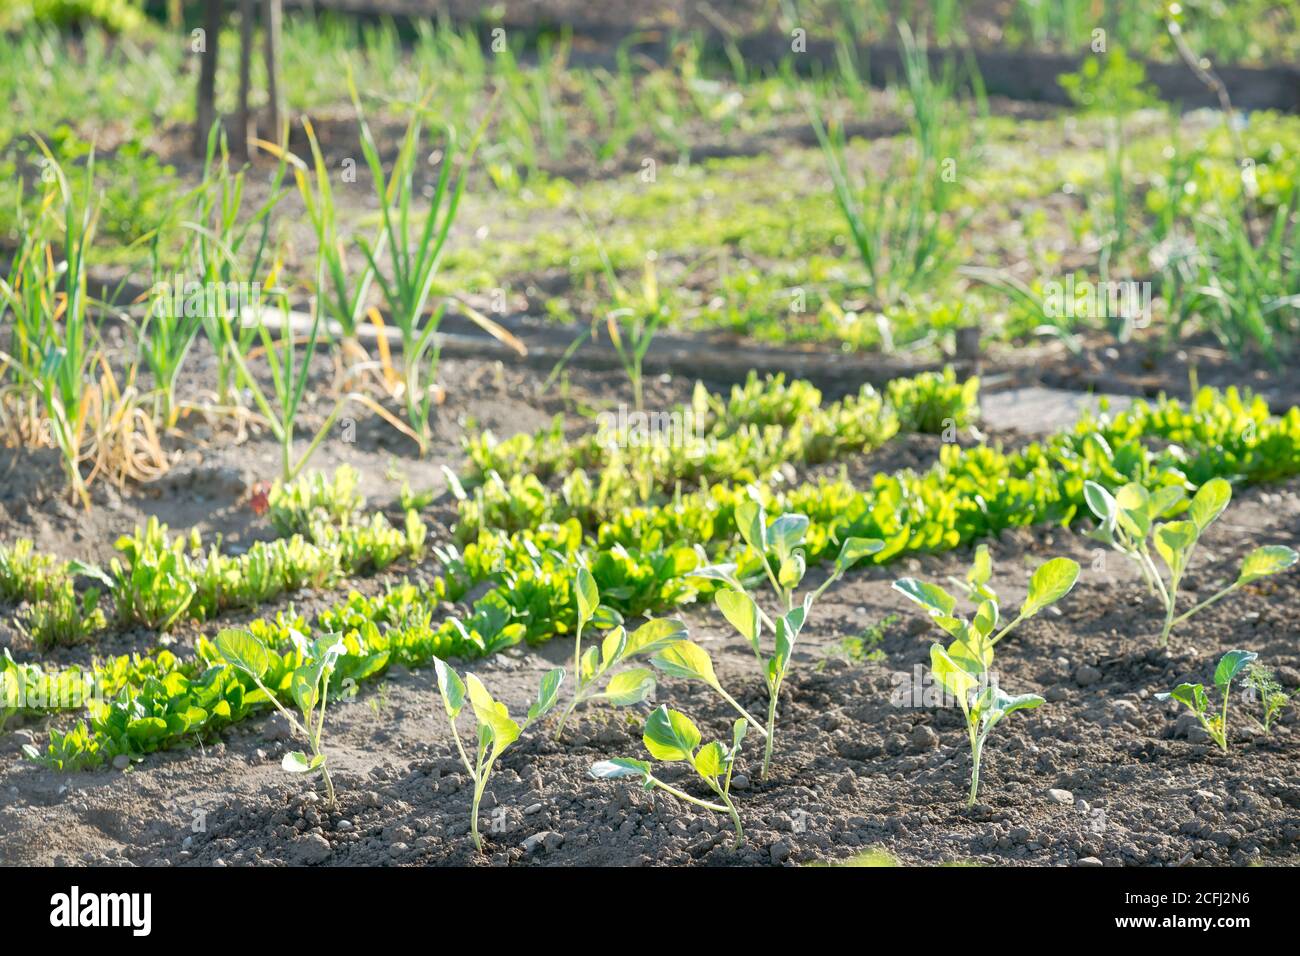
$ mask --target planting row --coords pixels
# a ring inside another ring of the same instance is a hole
[[[943,460],[927,473],[878,476],[870,490],[858,493],[844,481],[804,486],[785,492],[721,487],[658,509],[641,509],[643,520],[604,526],[586,541],[576,519],[508,534],[485,530],[462,551],[438,549],[446,573],[429,586],[403,585],[376,599],[352,595],[344,605],[321,615],[314,626],[283,618],[254,625],[255,634],[282,653],[300,653],[295,635],[342,633],[346,666],[371,675],[395,661],[415,667],[437,656],[479,656],[524,640],[533,642],[576,631],[581,603],[573,588],[573,567],[583,565],[601,595],[604,619],[613,622],[661,612],[755,575],[802,577],[806,568],[839,555],[844,569],[869,557],[875,563],[917,551],[942,551],[1010,527],[1080,518],[1092,508],[1103,532],[1125,553],[1151,553],[1135,532],[1186,509],[1185,489],[1198,486],[1222,497],[1227,486],[1219,477],[1256,482],[1295,473],[1300,462],[1300,409],[1273,420],[1262,403],[1203,390],[1189,407],[1168,401],[1100,419],[1086,419],[1073,429],[1009,457],[991,449],[944,448]],[[87,683],[113,698],[89,702],[90,723],[56,735],[42,758],[57,766],[88,766],[120,754],[136,756],[222,725],[243,713],[219,696],[234,686],[216,658],[202,655],[181,665],[169,656],[163,683],[151,659],[123,659],[85,675]],[[782,557],[780,537],[762,550],[747,514],[753,506],[791,514],[799,542]],[[1161,555],[1181,555],[1180,578],[1196,536],[1176,523],[1151,545]],[[448,617],[434,624],[440,601],[460,599],[477,582],[493,582],[464,620]],[[1254,556],[1239,585],[1287,565],[1286,553],[1265,550]],[[730,579],[703,571],[713,560],[733,563]],[[1177,578],[1152,590],[1173,602]],[[847,541],[872,540],[870,550],[845,552]],[[639,531],[645,548],[612,539]],[[690,507],[700,512],[691,522],[675,522]],[[1167,618],[1166,636],[1179,619]],[[1157,452],[1142,438],[1161,443]]]
[[[356,473],[344,466],[329,481],[320,476],[305,477],[289,485],[274,485],[269,495],[270,518],[281,539],[255,542],[241,555],[223,555],[219,538],[205,550],[199,532],[173,538],[155,518],[115,544],[122,557],[111,562],[107,570],[77,562],[65,565],[34,551],[30,540],[20,540],[12,547],[0,545],[0,603],[29,602],[14,620],[38,648],[82,642],[107,625],[97,586],[78,596],[73,585],[74,574],[90,578],[108,590],[118,625],[137,624],[164,632],[181,620],[205,621],[227,609],[256,607],[282,594],[305,588],[321,588],[342,577],[379,571],[401,558],[416,558],[424,553],[427,527],[414,510],[407,510],[403,529],[393,527],[381,513],[361,518],[361,501],[355,493]]]
[[[689,716],[662,703],[645,720],[643,743],[651,759],[619,756],[594,763],[589,770],[596,779],[636,778],[646,790],[660,789],[678,799],[731,817],[738,848],[744,841],[742,816],[731,796],[731,781],[750,727],[764,739],[761,775],[766,779],[777,737],[780,693],[791,667],[794,648],[819,598],[854,562],[883,550],[880,539],[845,539],[831,575],[817,589],[798,593],[806,568],[801,549],[808,518],[788,512],[769,522],[759,502],[750,499],[737,509],[738,533],[755,553],[766,555],[760,574],[743,581],[735,564],[698,568],[694,575],[723,583],[713,598],[724,618],[751,645],[768,694],[766,722],[752,715],[721,683],[708,652],[690,640],[683,622],[657,617],[631,632],[612,622],[592,573],[579,565],[572,582],[577,606],[572,691],[554,732],[561,739],[569,715],[580,705],[597,702],[619,707],[642,703],[655,692],[658,673],[706,685],[737,714],[729,741],[702,742],[701,733]],[[1045,704],[1037,694],[1010,695],[999,686],[992,672],[995,646],[1020,624],[1063,598],[1075,586],[1080,566],[1068,558],[1051,558],[1032,574],[1024,601],[1010,622],[1002,619],[997,595],[989,585],[992,570],[987,548],[981,546],[963,585],[976,610],[970,619],[957,615],[957,600],[940,586],[906,577],[893,583],[896,590],[923,607],[952,640],[931,647],[931,676],[959,705],[967,722],[972,761],[968,806],[977,802],[983,754],[992,730],[1009,714]],[[282,713],[309,750],[286,753],[281,765],[292,774],[323,774],[330,805],[337,802],[324,742],[325,714],[333,674],[355,671],[356,658],[343,635],[331,632],[313,640],[295,634],[293,669],[266,640],[249,631],[225,630],[216,637],[215,650],[252,688],[242,699],[259,695]],[[470,802],[470,833],[480,851],[479,806],[497,760],[529,727],[557,706],[564,694],[565,668],[553,668],[542,679],[537,697],[519,723],[475,675],[461,675],[435,655],[436,679],[457,752],[473,784]],[[1145,526],[1167,570],[1149,582],[1172,602],[1198,537],[1225,509],[1231,497],[1227,481],[1213,478],[1189,501],[1185,495],[1162,494],[1157,502],[1139,485],[1126,485],[1113,500],[1097,485],[1090,485],[1089,501],[1097,501],[1100,536],[1119,528],[1132,536]],[[1192,709],[1215,742],[1227,752],[1230,686],[1240,674],[1258,692],[1261,712],[1256,721],[1264,732],[1290,700],[1252,651],[1233,650],[1218,663],[1213,681],[1221,702],[1211,702],[1202,684],[1182,684],[1156,699],[1175,699]],[[1247,555],[1235,585],[1184,613],[1180,621],[1240,586],[1293,567],[1298,557],[1292,549],[1265,546]],[[695,796],[658,776],[656,763],[686,762],[718,802]],[[467,751],[456,722],[468,702],[476,728]],[[757,599],[758,590],[770,583],[775,602],[770,613]],[[584,628],[603,629],[601,640],[583,645]],[[1130,555],[1141,562],[1148,555],[1143,535],[1141,548]],[[1187,517],[1154,523],[1160,516],[1185,512]],[[297,705],[300,719],[281,700]]]

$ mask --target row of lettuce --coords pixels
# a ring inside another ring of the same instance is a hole
[[[434,549],[444,571],[429,584],[402,583],[373,598],[355,594],[311,621],[283,614],[252,623],[253,632],[281,657],[267,686],[274,691],[276,672],[286,681],[300,662],[294,634],[342,633],[344,645],[332,689],[344,693],[396,663],[415,668],[436,657],[479,657],[523,641],[537,642],[572,631],[576,621],[573,575],[580,562],[589,568],[605,604],[626,618],[660,613],[693,600],[714,586],[691,572],[719,558],[738,561],[743,572],[760,573],[760,557],[736,539],[734,513],[754,485],[716,484],[663,501],[625,508],[593,524],[570,512],[562,494],[550,493],[529,515],[530,526],[512,530],[480,524],[473,540]],[[1277,480],[1300,472],[1300,408],[1274,418],[1259,398],[1204,389],[1188,404],[1168,400],[1136,403],[1125,412],[1086,416],[1073,427],[1013,452],[987,446],[942,445],[938,462],[927,470],[877,474],[865,489],[833,478],[793,485],[757,484],[768,513],[797,512],[811,519],[803,544],[809,566],[831,559],[848,537],[880,538],[886,546],[869,560],[882,563],[906,554],[945,551],[1016,526],[1071,523],[1086,514],[1082,487],[1089,479],[1111,489],[1135,480],[1152,489],[1168,485],[1196,488],[1214,476],[1245,483]],[[53,731],[47,748],[29,754],[60,770],[93,767],[121,754],[132,757],[199,738],[268,704],[261,691],[247,682],[202,640],[194,658],[182,662],[169,653],[126,657],[85,669],[46,674],[35,665],[4,661],[0,679],[22,690],[27,709],[59,709],[58,693],[81,687],[81,697],[66,700],[70,709],[85,706],[89,717],[66,732]],[[444,602],[464,600],[471,591],[479,595],[463,617],[447,617]],[[481,497],[465,495],[460,511],[481,514]]]
[[[664,490],[719,480],[764,481],[784,462],[811,465],[873,450],[901,431],[965,425],[977,416],[977,378],[960,384],[950,370],[893,381],[885,397],[869,386],[842,400],[824,404],[821,392],[808,382],[752,376],[725,399],[698,387],[691,403],[660,417],[677,425],[677,432],[665,432],[657,420],[644,429],[634,420],[566,439],[558,425],[538,435],[522,435],[499,444],[490,434],[465,442],[472,466],[465,483],[476,487],[474,500],[461,503],[457,532],[459,545],[475,540],[484,528],[511,530],[538,527],[536,516],[548,493],[537,476],[568,472],[562,493],[567,513],[590,527],[625,507],[658,500]],[[254,542],[242,555],[224,554],[220,539],[205,546],[197,532],[174,537],[155,519],[116,542],[120,556],[105,569],[63,563],[35,551],[30,540],[0,547],[0,603],[25,604],[16,620],[38,649],[84,642],[110,624],[99,602],[103,593],[111,598],[113,624],[167,630],[184,620],[206,621],[227,610],[252,608],[296,589],[327,587],[343,577],[377,572],[400,560],[422,557],[429,530],[412,507],[398,528],[382,514],[366,515],[356,472],[343,466],[330,478],[315,474],[270,491],[268,518],[279,540]],[[72,580],[79,573],[98,585],[78,593]]]

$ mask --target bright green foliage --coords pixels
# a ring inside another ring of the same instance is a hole
[[[409,513],[405,529],[395,529],[381,513],[337,528],[318,519],[311,528],[311,542],[299,534],[267,542],[256,542],[242,555],[224,555],[216,541],[205,554],[197,530],[185,538],[170,539],[167,527],[151,517],[145,527],[119,539],[116,545],[125,561],[114,559],[105,578],[111,585],[118,618],[166,631],[181,619],[207,620],[228,608],[255,607],[288,591],[323,587],[342,575],[382,570],[400,559],[423,554],[426,528],[414,513]]]
[[[729,814],[735,827],[737,849],[743,844],[744,834],[740,817],[730,796],[732,774],[747,728],[747,721],[743,717],[735,720],[730,746],[716,740],[701,747],[702,735],[694,723],[684,714],[661,705],[646,720],[642,742],[653,759],[662,762],[686,761],[722,803],[718,804],[697,798],[655,777],[652,761],[624,758],[596,762],[589,770],[594,779],[617,779],[639,776],[647,793],[657,787],[672,795],[702,808]]]
[[[32,639],[38,649],[82,643],[107,624],[104,615],[98,606],[100,591],[91,587],[78,599],[70,574],[75,568],[62,564],[51,556],[36,552],[31,539],[19,539],[11,546],[0,545],[0,603],[27,603],[15,616],[15,624]]]
[[[66,576],[56,558],[35,551],[32,539],[17,539],[12,546],[0,544],[0,602],[10,603],[43,601],[53,594]]]
[[[286,484],[278,481],[273,485],[268,497],[268,513],[272,526],[281,537],[297,534],[308,534],[317,523],[322,521],[334,527],[343,527],[351,524],[365,508],[365,499],[357,490],[359,475],[355,469],[346,464],[338,467],[331,478],[317,471]]]
[[[1213,478],[1203,484],[1189,504],[1180,486],[1167,484],[1152,492],[1137,481],[1124,485],[1114,495],[1092,480],[1085,483],[1085,499],[1100,523],[1092,535],[1137,563],[1151,592],[1164,604],[1165,618],[1160,645],[1167,646],[1172,627],[1249,583],[1295,566],[1298,555],[1293,549],[1282,545],[1258,547],[1244,558],[1236,581],[1176,617],[1176,605],[1179,588],[1201,534],[1224,511],[1231,499],[1231,486],[1223,478]],[[1167,568],[1167,579],[1161,575],[1150,554],[1153,549]],[[1183,519],[1160,521],[1187,509]]]
[[[43,650],[56,646],[65,646],[84,643],[108,624],[99,604],[100,592],[98,588],[90,587],[78,598],[71,581],[64,581],[57,591],[46,600],[38,601],[20,614],[17,619],[18,626],[29,635],[37,648]]]
[[[884,550],[886,544],[879,539],[848,537],[843,540],[833,570],[821,586],[797,601],[795,594],[806,572],[804,544],[810,522],[805,514],[783,513],[769,524],[763,505],[754,497],[738,503],[734,513],[738,533],[757,559],[777,598],[779,610],[769,617],[746,589],[737,564],[712,565],[695,571],[695,576],[722,582],[725,586],[714,597],[720,612],[752,647],[768,692],[767,728],[749,718],[766,738],[762,775],[765,780],[768,773],[774,741],[779,695],[792,661],[795,644],[810,615],[815,600],[853,565]],[[750,715],[720,687],[707,654],[691,642],[686,642],[659,655],[654,662],[669,673],[706,682],[746,717]],[[774,634],[771,653],[765,650],[762,639],[764,625]]]
[[[1291,701],[1291,697],[1277,681],[1271,669],[1257,662],[1250,662],[1245,683],[1257,696],[1263,710],[1263,720],[1257,722],[1265,734],[1270,732],[1272,723]]]
[[[439,692],[452,729],[456,747],[466,770],[474,781],[471,809],[471,834],[476,849],[483,850],[478,827],[478,808],[496,759],[535,721],[550,711],[557,703],[565,672],[563,668],[552,668],[541,680],[537,699],[530,707],[522,724],[516,722],[510,717],[505,705],[494,699],[479,679],[474,674],[467,674],[464,680],[441,659],[434,657]],[[472,761],[462,743],[456,721],[467,699],[477,723],[475,757]]]
[[[278,661],[272,651],[251,632],[240,629],[225,629],[218,634],[214,643],[219,654],[230,665],[247,675],[275,708],[283,715],[297,734],[305,739],[311,754],[297,751],[286,754],[281,762],[284,770],[293,773],[312,773],[322,771],[330,806],[336,805],[336,796],[328,768],[322,740],[330,680],[340,657],[346,649],[338,634],[326,634],[312,640],[292,631],[302,662],[289,673],[289,693],[301,716],[301,721],[281,704],[276,694],[263,682]]]
[[[1045,699],[1033,694],[1010,696],[998,687],[992,672],[995,645],[1022,621],[1032,617],[1068,594],[1079,576],[1079,565],[1069,558],[1053,558],[1041,565],[1031,577],[1027,595],[1015,619],[1002,626],[997,595],[990,587],[991,563],[986,548],[980,547],[965,585],[977,611],[969,621],[956,615],[956,599],[940,586],[910,578],[895,580],[894,588],[922,607],[953,640],[946,649],[939,642],[931,646],[931,672],[935,681],[956,699],[966,719],[972,755],[972,771],[968,806],[973,806],[977,796],[983,749],[989,734],[1002,718],[1016,710],[1037,708]]]
[[[1232,681],[1259,657],[1256,653],[1233,649],[1223,656],[1216,667],[1214,678],[1215,687],[1221,698],[1221,705],[1217,707],[1211,703],[1203,685],[1183,683],[1170,692],[1155,694],[1157,700],[1173,699],[1186,706],[1193,712],[1212,739],[1225,753],[1229,750],[1228,735],[1228,706]]]
[[[897,378],[890,381],[886,393],[888,401],[898,415],[901,431],[927,434],[942,434],[948,430],[956,431],[974,423],[979,418],[979,378],[974,376],[959,384],[950,365],[941,373],[923,373],[911,378]]]
[[[650,654],[683,638],[687,629],[680,620],[665,618],[652,619],[629,634],[623,626],[621,614],[600,605],[600,594],[595,580],[585,567],[579,567],[575,577],[574,592],[577,603],[577,626],[575,630],[574,671],[577,675],[573,697],[557,724],[556,737],[561,735],[568,718],[579,704],[588,701],[603,700],[615,706],[629,706],[646,700],[655,690],[654,672],[647,667],[637,667],[616,672],[617,667],[636,656]],[[585,626],[594,622],[599,625],[602,621],[611,626],[598,646],[594,644],[582,651],[582,633]]]

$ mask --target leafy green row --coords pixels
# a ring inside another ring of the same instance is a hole
[[[939,431],[945,419],[960,427],[978,417],[978,378],[959,385],[951,368],[942,373],[927,373],[890,383],[887,399],[869,385],[841,400],[823,405],[821,391],[808,382],[777,375],[761,379],[752,371],[744,385],[734,385],[728,398],[710,393],[698,382],[690,404],[659,413],[601,416],[597,429],[578,437],[566,437],[560,416],[548,429],[499,441],[490,431],[465,440],[465,448],[472,467],[470,483],[529,475],[541,481],[580,469],[629,474],[635,488],[669,492],[680,483],[725,480],[746,482],[764,480],[783,463],[811,465],[878,448],[902,429]]]
[[[419,556],[424,550],[427,528],[414,512],[408,512],[404,529],[394,528],[382,514],[340,527],[315,518],[306,533],[267,542],[256,542],[242,555],[221,554],[220,542],[213,543],[206,552],[196,530],[187,537],[170,538],[167,526],[151,517],[145,527],[119,539],[116,546],[124,559],[113,559],[108,573],[97,573],[110,586],[118,619],[165,631],[180,619],[208,620],[225,609],[254,607],[284,593],[307,587],[322,587],[341,575],[382,570],[401,558]]]
[[[82,642],[107,623],[98,605],[99,591],[93,588],[78,598],[67,565],[52,556],[37,552],[31,539],[18,539],[12,547],[0,544],[0,603],[24,603],[28,604],[14,617],[18,626],[29,635],[38,648]]]
[[[877,476],[869,490],[860,492],[844,481],[807,485],[784,492],[756,491],[772,511],[798,512],[810,518],[802,543],[810,567],[850,537],[878,537],[885,545],[872,559],[879,562],[913,551],[940,551],[1006,528],[1050,521],[1071,522],[1083,505],[1085,480],[1113,489],[1136,479],[1152,487],[1184,485],[1210,462],[1225,475],[1247,479],[1295,474],[1300,468],[1300,409],[1273,420],[1261,401],[1203,391],[1187,410],[1173,402],[1141,403],[1113,417],[1086,418],[1074,428],[1009,456],[995,449],[944,447],[939,464],[927,472]],[[658,612],[693,599],[706,585],[688,578],[703,560],[702,550],[738,558],[741,576],[762,569],[754,550],[735,548],[736,507],[749,495],[748,489],[715,487],[706,494],[599,529],[597,547],[589,548],[575,519],[509,535],[485,531],[462,551],[438,552],[447,572],[431,586],[402,585],[375,599],[353,594],[343,606],[321,614],[316,630],[343,633],[350,642],[339,669],[344,681],[350,668],[368,673],[373,655],[387,654],[379,669],[396,659],[414,667],[436,656],[480,656],[521,640],[538,641],[574,630],[577,611],[570,570],[578,556],[587,562],[604,602],[623,615]],[[91,708],[90,725],[53,738],[43,759],[55,766],[95,764],[94,753],[145,753],[232,719],[217,705],[210,666],[202,675],[171,677],[172,687],[159,689],[157,678],[123,686],[111,703]],[[432,623],[442,601],[462,598],[475,583],[494,580],[466,620]],[[307,633],[305,622],[280,620],[255,624],[255,633],[270,646],[285,646],[294,630]],[[131,738],[131,723],[163,705],[173,728],[164,733],[153,723],[147,737]],[[1168,443],[1156,451],[1139,440],[1144,431]],[[619,535],[647,545],[638,550]]]

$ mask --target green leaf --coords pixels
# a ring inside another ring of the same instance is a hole
[[[762,506],[747,497],[735,506],[735,519],[739,532],[748,545],[761,555],[767,552],[766,519]]]
[[[726,770],[727,755],[721,743],[714,741],[701,748],[693,759],[693,764],[696,771],[707,780],[714,781]]]
[[[1168,567],[1174,577],[1180,576],[1185,568],[1192,547],[1197,539],[1197,527],[1190,521],[1175,521],[1158,525],[1155,530],[1154,541],[1156,551]]]
[[[589,775],[596,779],[618,779],[633,776],[638,776],[648,779],[651,773],[651,765],[646,761],[624,758],[617,758],[594,763],[589,770]]]
[[[662,704],[647,718],[643,740],[647,750],[658,760],[669,761],[690,760],[701,739],[700,731],[687,716],[677,711],[670,710]]]
[[[784,563],[803,540],[809,525],[809,519],[804,514],[786,513],[775,519],[767,531],[767,537],[776,552],[780,562]]]
[[[446,711],[449,717],[454,718],[459,715],[464,705],[466,694],[466,687],[458,674],[447,664],[441,659],[435,656],[433,659],[438,687]]]
[[[579,567],[576,575],[575,590],[578,612],[578,627],[584,627],[594,617],[600,602],[599,592],[592,574],[584,567]]]
[[[798,637],[812,607],[812,594],[805,596],[804,604],[793,608],[775,620],[775,654],[773,660],[777,665],[776,678],[782,677],[787,668]]]
[[[290,686],[291,695],[304,715],[310,714],[318,704],[320,695],[319,684],[322,670],[314,662],[297,667],[292,674]]]
[[[980,601],[971,625],[977,633],[985,638],[991,637],[996,629],[1000,620],[998,607],[995,601],[989,600]]]
[[[734,759],[739,752],[742,743],[746,735],[748,726],[748,721],[742,717],[736,719],[733,725],[731,759]]]
[[[1028,709],[1034,709],[1045,703],[1045,698],[1036,694],[1008,695],[999,689],[995,688],[993,703],[998,712],[1004,716],[1019,710]]]
[[[652,663],[669,675],[689,679],[700,680],[715,688],[720,688],[710,657],[706,651],[698,645],[688,640],[680,640],[652,657]]]
[[[1110,528],[1114,526],[1118,510],[1118,506],[1114,497],[1101,485],[1088,479],[1084,484],[1084,495],[1086,504],[1105,528]]]
[[[474,674],[466,674],[467,694],[472,708],[479,723],[481,733],[485,728],[490,734],[494,754],[499,754],[518,738],[521,731],[519,725],[510,717],[504,704],[494,700],[480,680]]]
[[[1079,564],[1070,558],[1058,557],[1047,561],[1035,571],[1031,578],[1027,597],[1019,612],[1026,618],[1033,616],[1043,609],[1053,604],[1069,593],[1076,582],[1080,571]]]
[[[1198,713],[1205,713],[1208,708],[1208,701],[1202,684],[1183,683],[1177,686],[1172,692],[1164,693],[1158,693],[1154,696],[1159,700],[1166,700],[1171,698],[1184,704]]]
[[[610,680],[601,696],[615,706],[629,706],[646,700],[655,689],[656,683],[654,672],[648,668],[634,668],[615,674]]]
[[[715,593],[715,602],[729,623],[757,650],[761,634],[761,616],[757,605],[749,595],[742,591],[723,589]]]
[[[622,658],[626,650],[628,642],[628,637],[624,627],[618,626],[608,632],[602,641],[600,648],[600,655],[601,671],[607,668]]]
[[[1259,546],[1243,559],[1237,583],[1246,584],[1263,577],[1279,573],[1296,565],[1298,556],[1296,551],[1289,547],[1280,545]]]
[[[978,684],[975,677],[952,660],[940,644],[934,643],[931,648],[931,668],[934,679],[956,698],[963,711],[969,713],[968,697]]]
[[[1145,539],[1150,532],[1152,521],[1150,510],[1150,494],[1143,485],[1134,482],[1125,485],[1118,490],[1115,496],[1117,508],[1116,516],[1118,524],[1135,539]]]
[[[1241,650],[1231,650],[1222,657],[1216,668],[1214,680],[1217,689],[1223,694],[1232,680],[1251,663],[1258,658],[1258,653]]]
[[[846,571],[859,561],[869,556],[876,555],[885,549],[885,541],[875,538],[851,537],[844,540],[836,561],[836,567],[841,572]]]
[[[636,629],[628,638],[624,657],[645,653],[651,653],[686,638],[689,632],[684,622],[678,619],[664,618],[655,618]]]
[[[1209,480],[1199,489],[1193,498],[1188,511],[1188,517],[1200,533],[1219,516],[1231,501],[1231,486],[1225,479],[1215,477]]]
[[[778,570],[777,579],[781,587],[790,590],[796,589],[806,573],[806,560],[801,550],[797,551],[781,559]]]
[[[956,600],[940,586],[909,577],[894,581],[892,587],[916,603],[927,609],[934,617],[951,618],[956,605]]]
[[[270,655],[260,641],[251,632],[234,628],[222,630],[216,637],[214,643],[221,656],[230,664],[260,680],[265,675],[271,664]]]
[[[966,579],[973,592],[986,600],[995,601],[995,594],[986,586],[991,578],[992,570],[991,556],[987,544],[981,544],[976,549],[973,563],[967,574]],[[993,609],[996,613],[996,602]]]
[[[326,762],[323,754],[311,757],[301,752],[289,752],[282,759],[282,769],[291,773],[306,773],[316,770]]]
[[[565,676],[565,669],[561,667],[556,667],[547,672],[541,680],[537,699],[529,709],[528,714],[528,720],[533,721],[542,716],[554,707],[558,699],[560,688]]]
[[[733,563],[727,564],[709,565],[701,566],[690,572],[687,576],[710,580],[719,580],[736,588],[741,587],[736,577],[737,565]]]

